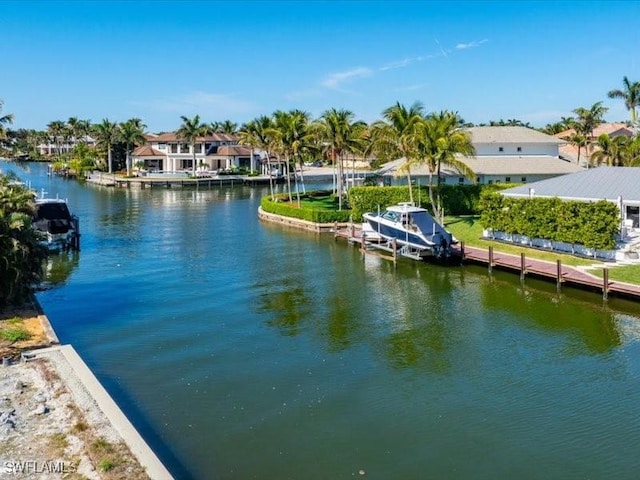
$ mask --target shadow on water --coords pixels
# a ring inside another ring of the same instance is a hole
[[[122,388],[117,380],[107,376],[101,375],[100,381],[110,394],[118,405],[126,405],[126,413],[127,417],[143,437],[153,451],[161,460],[164,465],[171,473],[175,479],[188,480],[196,478],[187,468],[185,464],[179,460],[174,452],[153,427],[151,422],[143,412],[141,406]]]
[[[508,312],[510,316],[528,327],[533,327],[547,332],[568,334],[579,339],[581,344],[593,353],[605,353],[620,346],[623,342],[618,326],[617,314],[625,312],[638,315],[640,310],[636,304],[619,300],[605,304],[598,294],[567,288],[557,291],[555,284],[531,278],[521,283],[516,276],[501,271],[489,276],[488,281],[481,282],[482,301],[485,307]],[[567,353],[582,353],[582,348],[572,348]],[[505,294],[509,291],[517,295]]]
[[[80,253],[76,251],[71,252],[62,252],[52,253],[45,262],[44,267],[44,274],[42,288],[50,288],[59,286],[65,284],[68,280],[73,272],[79,266]]]

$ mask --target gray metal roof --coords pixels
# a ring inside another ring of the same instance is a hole
[[[530,196],[530,189],[534,189],[535,196],[546,197],[557,197],[565,199],[586,200],[599,200],[604,199],[616,202],[619,196],[625,201],[640,202],[640,167],[607,167],[603,166],[532,183],[502,191],[502,195],[518,197]]]
[[[561,175],[584,170],[575,164],[553,156],[513,156],[499,155],[494,156],[460,157],[477,175],[523,175]],[[386,163],[377,173],[384,176],[395,175],[397,171],[405,162],[404,158]],[[411,174],[419,176],[427,176],[429,172],[425,165],[412,167]],[[444,166],[441,174],[458,176],[459,173]]]
[[[557,145],[567,143],[566,141],[530,128],[519,126],[483,126],[479,127],[471,127],[466,130],[470,133],[471,139],[473,144],[479,144],[494,143],[509,144],[516,143],[520,144],[529,143],[537,143]]]

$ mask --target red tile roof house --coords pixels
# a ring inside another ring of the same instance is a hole
[[[612,138],[620,136],[633,137],[634,133],[632,128],[623,123],[602,123],[594,129],[593,136],[589,140],[595,143],[600,135],[605,134]],[[566,159],[574,163],[578,162],[578,147],[572,144],[568,142],[561,146],[559,152],[561,157]],[[589,165],[589,157],[584,147],[580,148],[580,165],[586,166]],[[576,133],[574,129],[568,129],[553,136],[559,139],[567,139]]]
[[[196,163],[198,170],[207,172],[211,171],[230,170],[237,168],[245,168],[249,170],[258,170],[260,157],[256,151],[252,151],[249,147],[238,145],[238,138],[234,135],[215,133],[204,137],[198,138],[195,145]],[[143,161],[145,170],[151,171],[175,173],[180,172],[191,172],[193,168],[193,154],[190,143],[177,137],[175,133],[164,133],[159,135],[151,134],[146,135],[147,144],[136,148],[132,154],[132,160],[133,166]]]

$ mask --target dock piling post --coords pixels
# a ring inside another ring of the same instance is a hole
[[[521,251],[520,258],[520,280],[524,280],[526,272],[526,266],[525,253]]]
[[[397,241],[394,237],[392,240],[393,259],[394,267],[398,266],[397,265]]]
[[[603,299],[606,300],[608,299],[609,279],[608,269],[609,268],[603,267]]]
[[[559,292],[561,288],[562,278],[562,269],[561,260],[557,259],[556,265],[557,267],[556,275],[557,285],[557,289]]]
[[[463,240],[460,244],[461,252],[461,262],[464,262],[465,256],[465,246]]]
[[[489,246],[489,258],[488,267],[489,273],[492,273],[493,261],[493,246]]]

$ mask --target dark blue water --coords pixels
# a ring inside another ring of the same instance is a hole
[[[267,190],[245,188],[113,190],[47,177],[45,166],[29,164],[24,169],[0,163],[0,169],[14,169],[36,187],[69,199],[71,209],[81,217],[82,249],[67,279],[37,296],[63,343],[72,343],[178,478],[217,479],[334,479],[359,477],[374,478],[492,479],[499,478],[637,478],[640,466],[640,308],[635,304],[614,299],[605,305],[596,294],[567,290],[558,295],[555,286],[501,273],[490,276],[479,267],[442,267],[406,261],[397,266],[369,255],[363,260],[358,250],[329,236],[319,236],[262,223],[257,218],[258,203]]]

